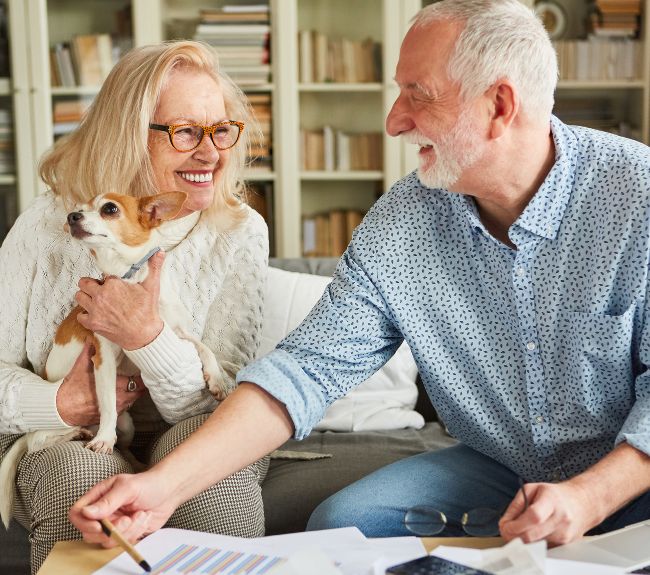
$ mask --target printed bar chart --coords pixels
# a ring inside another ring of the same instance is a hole
[[[193,545],[181,544],[170,553],[152,566],[151,575],[194,575],[198,574],[207,575],[262,575],[279,563],[284,562],[282,558],[251,553],[232,551]]]

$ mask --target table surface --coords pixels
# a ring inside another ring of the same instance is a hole
[[[36,575],[90,575],[122,552],[121,548],[105,549],[80,541],[66,541],[57,543]],[[423,538],[423,543],[426,549],[430,551],[439,545],[459,546],[479,548],[487,548],[500,546],[503,542],[501,538],[483,538],[461,537],[459,538]]]

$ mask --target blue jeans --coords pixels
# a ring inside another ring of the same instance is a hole
[[[384,537],[414,535],[404,526],[405,513],[409,508],[420,505],[433,507],[443,512],[450,521],[440,536],[462,536],[465,532],[458,526],[464,512],[481,507],[505,510],[519,488],[519,477],[509,469],[492,459],[466,446],[460,444],[446,449],[424,453],[395,462],[350,485],[322,502],[313,512],[307,526],[309,530],[356,526],[368,537]],[[650,517],[650,491],[606,520],[597,530],[609,531]]]

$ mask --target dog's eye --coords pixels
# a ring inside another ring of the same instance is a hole
[[[113,202],[108,202],[102,206],[101,211],[102,214],[105,215],[113,216],[119,213],[119,209],[116,204],[112,203]]]

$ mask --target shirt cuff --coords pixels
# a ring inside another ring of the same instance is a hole
[[[26,382],[21,385],[18,403],[18,409],[23,419],[26,428],[32,430],[66,428],[72,429],[74,426],[69,425],[64,422],[58,413],[56,405],[56,399],[58,391],[63,379],[55,383],[46,382]]]
[[[188,363],[188,356],[184,351],[185,347],[180,339],[172,329],[164,322],[163,329],[155,339],[147,345],[135,350],[124,350],[126,355],[140,370],[143,376],[156,381],[166,379],[170,373],[175,373],[180,365]]]
[[[650,457],[650,397],[639,397],[633,405],[621,430],[619,433],[615,443],[617,445],[624,441]]]
[[[236,383],[249,382],[256,384],[285,405],[294,425],[294,438],[300,440],[307,436],[315,425],[321,420],[327,406],[325,398],[320,386],[309,377],[298,363],[284,350],[276,349],[264,357],[250,364],[237,373]]]

